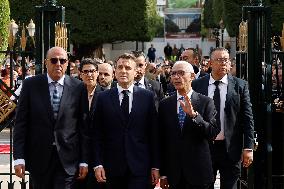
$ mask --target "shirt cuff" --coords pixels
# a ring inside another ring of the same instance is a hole
[[[88,164],[86,163],[80,163],[79,166],[82,167],[88,167]]]
[[[23,159],[18,159],[14,160],[13,164],[14,162],[14,166],[22,164],[23,165],[25,165],[25,160]]]
[[[98,168],[103,168],[103,166],[101,165],[97,165],[99,166],[95,166],[94,169],[93,167],[94,171]]]
[[[254,150],[252,149],[246,148],[242,150],[244,151],[248,151],[252,152]]]

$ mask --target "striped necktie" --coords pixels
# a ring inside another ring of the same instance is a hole
[[[54,117],[56,120],[58,115],[60,103],[60,95],[58,90],[59,84],[56,82],[52,82],[52,83],[54,87],[53,93],[52,96],[52,104],[54,116]]]

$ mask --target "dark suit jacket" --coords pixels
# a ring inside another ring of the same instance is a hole
[[[60,107],[57,120],[54,119],[53,112],[50,99],[50,95],[48,83],[46,75],[38,75],[27,79],[23,81],[23,86],[17,107],[14,135],[14,146],[13,150],[14,154],[14,159],[25,159],[26,165],[26,169],[33,174],[42,174],[49,168],[49,164],[54,146],[52,142],[55,142],[59,157],[66,172],[70,175],[74,175],[77,170],[80,163],[88,163],[88,138],[86,137],[87,129],[88,108],[87,91],[82,82],[74,78],[67,76],[65,76],[63,93],[61,98]]]
[[[220,127],[216,126],[216,122],[215,118],[216,112],[213,100],[207,97],[193,91],[191,99],[192,105],[195,111],[199,113],[195,121],[187,115],[185,119],[183,130],[181,131],[179,124],[177,112],[177,93],[161,101],[159,108],[159,121],[162,153],[161,154],[162,161],[161,162],[161,175],[167,176],[170,185],[172,184],[176,184],[180,181],[181,173],[184,175],[187,182],[193,185],[199,185],[208,184],[213,182],[213,172],[209,145],[209,141],[215,138],[220,131]]]
[[[97,102],[94,115],[94,137],[93,137],[95,157],[93,166],[103,165],[106,171],[106,176],[123,176],[128,166],[131,172],[131,173],[137,176],[145,176],[150,174],[150,168],[159,168],[158,134],[157,119],[157,115],[154,103],[153,95],[150,91],[134,86],[132,108],[128,123],[124,121],[122,112],[120,107],[118,89],[114,88],[100,93],[97,98]]]
[[[238,161],[241,159],[242,149],[253,149],[254,145],[254,124],[252,110],[252,105],[250,99],[249,91],[247,82],[241,79],[235,77],[231,75],[228,75],[228,86],[226,99],[225,106],[225,129],[224,127],[226,145],[227,151],[230,157],[234,161]],[[207,96],[208,94],[208,87],[209,83],[210,75],[208,75],[193,81],[192,84],[193,89],[198,92]]]
[[[90,112],[90,116],[92,119],[92,114],[93,114],[97,98],[98,94],[99,93],[105,90],[98,84],[97,85],[95,89],[94,95],[91,103]]]
[[[153,92],[154,94],[155,105],[157,110],[158,110],[158,107],[159,103],[164,97],[163,89],[161,85],[158,81],[153,80],[149,80],[149,79],[145,77],[144,80],[145,88]]]

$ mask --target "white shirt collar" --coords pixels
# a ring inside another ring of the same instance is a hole
[[[65,76],[64,74],[57,82],[62,86],[64,86],[64,82]],[[47,72],[48,85],[49,84],[56,81],[52,80],[48,73]]]
[[[187,95],[189,98],[190,100],[193,92],[192,88],[188,93]],[[183,96],[179,94],[177,90],[177,100],[178,100]]]
[[[133,93],[134,84],[132,83],[130,87],[127,89],[122,88],[117,82],[117,87],[119,95],[123,90],[127,90],[131,93]]]
[[[139,82],[140,84],[145,86],[145,77],[143,75]]]
[[[228,75],[226,74],[220,81],[225,84],[228,84]],[[211,72],[210,74],[209,85],[213,84],[215,81],[213,78]]]

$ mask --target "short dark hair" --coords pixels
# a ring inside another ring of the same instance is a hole
[[[212,59],[212,54],[216,51],[224,51],[228,53],[229,55],[229,52],[226,48],[222,47],[216,47],[215,49],[214,47],[210,53],[210,59]]]
[[[115,62],[115,68],[117,66],[117,62],[119,59],[123,59],[132,60],[135,62],[136,58],[133,54],[129,53],[124,53],[118,57]]]
[[[132,51],[131,54],[133,54],[134,57],[137,58],[141,56],[144,56],[142,57],[146,58],[146,56],[143,51]]]
[[[79,71],[82,71],[84,65],[89,65],[90,64],[95,66],[96,70],[98,70],[98,64],[99,64],[101,63],[91,58],[85,58],[80,62]]]

